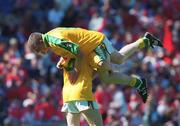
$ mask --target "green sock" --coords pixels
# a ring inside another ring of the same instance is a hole
[[[144,45],[145,43],[145,48],[149,48],[150,45],[149,40],[150,39],[148,39],[144,37],[143,36]]]
[[[132,80],[131,80],[129,85],[132,87],[139,88],[139,86],[140,86],[142,82],[140,78],[138,76],[134,75],[132,75]]]
[[[142,80],[138,78],[136,78],[136,81],[134,87],[138,89],[139,89],[141,84],[142,84]]]
[[[139,43],[138,48],[142,49],[143,48],[148,48],[150,46],[149,39],[148,39],[144,37],[141,38],[136,41],[137,42]]]

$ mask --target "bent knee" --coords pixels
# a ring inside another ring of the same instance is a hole
[[[110,57],[112,62],[116,64],[122,64],[123,62],[125,57],[123,57],[125,56],[117,52],[115,52],[111,54]]]

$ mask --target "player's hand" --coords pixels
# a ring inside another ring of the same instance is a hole
[[[57,68],[60,69],[62,68],[61,64],[63,61],[63,59],[62,56],[56,65]]]

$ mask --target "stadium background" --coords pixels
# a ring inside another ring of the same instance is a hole
[[[65,125],[64,117],[60,111],[62,103],[61,97],[62,79],[62,72],[57,70],[55,66],[58,58],[52,54],[46,55],[42,58],[37,57],[27,48],[26,43],[29,34],[34,31],[42,32],[46,32],[55,27],[61,26],[64,27],[81,27],[99,31],[105,33],[112,42],[114,46],[118,49],[125,45],[134,41],[148,31],[159,37],[163,42],[165,49],[156,48],[152,50],[144,50],[140,51],[130,58],[126,63],[121,66],[114,66],[129,74],[135,73],[147,78],[152,101],[144,105],[137,95],[134,89],[124,86],[107,85],[101,84],[97,76],[94,81],[94,90],[97,101],[100,105],[100,112],[103,114],[104,126],[180,126],[180,48],[180,12],[180,4],[179,0],[0,0],[0,91],[0,126],[61,126]],[[81,119],[81,126],[86,126],[85,120]]]

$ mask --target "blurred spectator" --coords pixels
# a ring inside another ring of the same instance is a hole
[[[15,100],[12,101],[8,109],[8,116],[4,121],[4,125],[7,126],[19,126],[20,124],[20,119],[22,115],[22,111],[20,103],[20,101],[15,99]]]
[[[6,96],[5,92],[4,92],[2,87],[0,87],[0,125],[3,125],[3,121],[7,116],[8,112],[7,114],[7,105],[8,105],[5,99],[5,94]]]
[[[60,24],[62,19],[63,19],[64,15],[64,11],[62,11],[61,6],[61,5],[54,0],[54,4],[53,8],[49,10],[48,15],[48,20],[50,23],[51,25],[52,23],[52,27],[56,27]]]
[[[115,87],[115,90],[113,91],[114,93],[112,99],[113,100],[109,103],[109,107],[112,108],[119,109],[120,113],[119,111],[119,115],[124,115],[127,111],[128,108],[127,105],[123,92],[119,89],[117,88],[119,87]]]
[[[23,112],[24,110],[21,120],[22,124],[35,124],[36,122],[35,118],[34,105],[34,101],[31,99],[26,99],[23,101],[23,105],[24,109]]]

